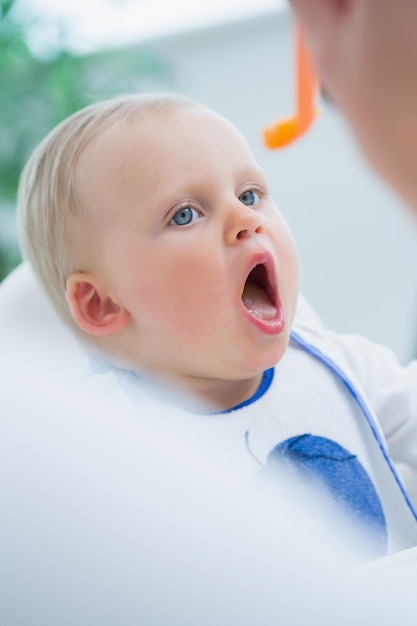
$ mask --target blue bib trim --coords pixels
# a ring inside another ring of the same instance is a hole
[[[275,371],[273,367],[264,372],[262,380],[260,385],[254,395],[248,399],[237,405],[229,409],[222,411],[217,412],[216,414],[226,414],[242,408],[251,404],[255,402],[261,398],[265,394],[269,388],[273,380]]]

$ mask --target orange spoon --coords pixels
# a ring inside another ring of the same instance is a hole
[[[295,35],[296,51],[297,83],[297,107],[296,114],[289,118],[282,120],[263,130],[263,135],[266,146],[271,149],[283,148],[303,135],[308,129],[314,120],[317,114],[314,102],[318,84],[316,76],[306,49],[300,27],[297,26]]]

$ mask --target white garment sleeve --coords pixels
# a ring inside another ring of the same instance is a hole
[[[417,506],[417,360],[412,361],[406,366],[402,366],[395,355],[388,348],[375,344],[364,337],[356,335],[341,335],[330,332],[329,336],[358,379],[380,423],[386,439],[391,457],[399,470],[408,489],[413,503]]]

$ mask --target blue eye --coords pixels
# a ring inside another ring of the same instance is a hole
[[[260,199],[260,194],[253,190],[247,190],[242,193],[239,197],[239,201],[243,204],[247,206],[253,206],[259,203],[261,198]]]
[[[192,207],[188,206],[184,206],[178,210],[170,220],[170,224],[176,225],[178,226],[187,225],[196,219],[200,218],[201,216],[197,210]]]

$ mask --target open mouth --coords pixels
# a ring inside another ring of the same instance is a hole
[[[260,320],[269,321],[277,318],[278,310],[275,301],[275,297],[274,290],[270,283],[266,266],[262,263],[254,267],[249,274],[245,283],[242,295],[242,302],[249,313]]]

